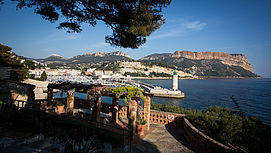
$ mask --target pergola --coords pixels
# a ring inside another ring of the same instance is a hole
[[[88,109],[92,110],[92,113],[91,118],[95,121],[100,122],[101,118],[100,116],[102,104],[101,101],[101,97],[103,96],[112,97],[112,104],[110,112],[112,113],[112,118],[111,122],[114,124],[118,123],[119,105],[119,98],[124,98],[127,96],[124,94],[118,97],[109,90],[108,91],[106,86],[97,85],[91,84],[93,85],[86,85],[69,83],[65,82],[66,83],[56,84],[49,84],[47,88],[48,88],[48,92],[47,101],[48,101],[47,106],[51,106],[54,104],[53,97],[53,91],[54,89],[58,89],[63,91],[67,93],[66,101],[66,105],[65,114],[70,116],[74,116],[74,101],[75,103],[74,93],[77,92],[85,93],[87,94],[87,98],[86,102],[90,104],[90,108]],[[136,130],[137,108],[138,104],[137,101],[140,100],[140,97],[131,97],[133,98],[129,99],[129,104],[127,112],[128,122],[128,127],[131,131],[132,130],[134,136]],[[141,118],[145,119],[147,123],[146,122],[145,129],[149,131],[150,125],[150,104],[151,98],[150,98],[152,95],[145,93],[144,94],[145,98],[143,112],[139,115],[141,115]]]

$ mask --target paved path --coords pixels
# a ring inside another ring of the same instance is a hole
[[[180,128],[176,128],[172,126],[168,125],[151,124],[151,128],[152,132],[151,132],[142,138],[136,138],[134,143],[133,146],[133,152],[138,153],[166,153],[192,153],[195,152],[191,150],[191,146],[186,142],[183,136],[183,130]]]

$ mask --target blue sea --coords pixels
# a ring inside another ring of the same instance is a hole
[[[246,115],[251,116],[255,116],[261,119],[265,123],[271,125],[271,79],[208,79],[204,80],[179,80],[179,89],[185,93],[185,98],[181,99],[177,99],[163,98],[153,97],[152,100],[156,103],[162,104],[168,102],[175,104],[187,109],[205,109],[211,106],[216,106],[227,107],[235,109],[235,105],[230,97],[233,96],[238,103],[241,109]],[[156,86],[160,86],[168,89],[172,88],[172,80],[139,80],[142,82],[148,83]]]
[[[241,109],[246,115],[251,116],[255,116],[261,119],[265,123],[271,125],[271,79],[206,79],[204,80],[179,80],[179,89],[185,93],[185,98],[181,99],[164,98],[152,97],[152,101],[156,103],[162,104],[168,102],[172,103],[181,107],[188,109],[196,109],[196,110],[209,108],[207,107],[211,106],[216,106],[227,107],[231,108],[235,110],[235,105],[230,97],[233,96],[238,103]],[[159,86],[170,89],[172,86],[172,80],[139,80],[152,85]],[[102,102],[111,103],[112,101],[110,97],[102,97]],[[75,96],[86,99],[86,94],[76,93]],[[54,96],[59,97],[59,94]],[[120,102],[124,102],[121,99]]]

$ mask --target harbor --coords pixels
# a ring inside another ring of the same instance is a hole
[[[155,97],[176,98],[184,98],[184,93],[180,90],[178,90],[178,76],[176,72],[176,71],[173,72],[172,81],[172,87],[171,89],[163,88],[159,86],[154,86],[150,84],[134,80],[132,80],[130,76],[103,75],[91,76],[49,76],[48,79],[49,82],[57,83],[64,82],[80,83],[85,84],[98,84],[109,87],[113,88],[123,86],[134,86],[139,87],[144,90],[145,94],[146,93],[152,94]]]

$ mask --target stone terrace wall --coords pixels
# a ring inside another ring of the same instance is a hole
[[[216,141],[203,133],[196,128],[185,118],[183,118],[183,123],[184,133],[185,137],[190,144],[194,146],[197,150],[197,151],[202,152],[214,153],[221,152],[232,152],[234,151],[230,148]]]

